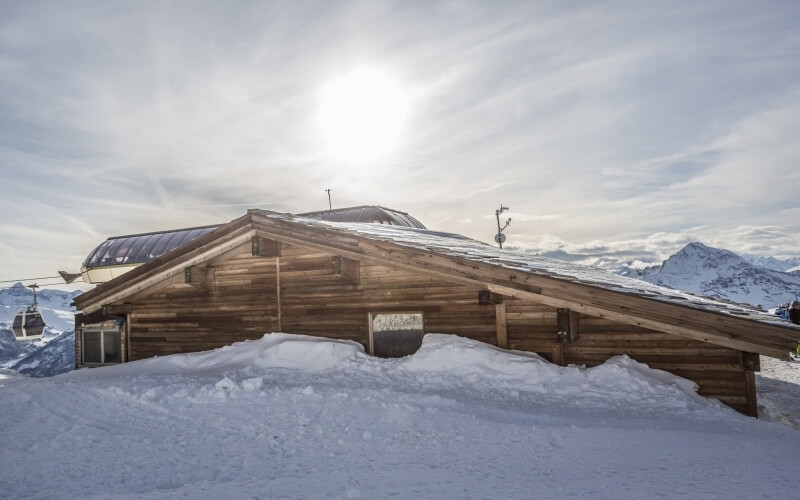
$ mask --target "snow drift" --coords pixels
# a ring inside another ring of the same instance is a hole
[[[0,372],[1,495],[6,498],[527,498],[647,498],[658,492],[673,498],[716,498],[780,496],[796,477],[798,433],[786,427],[745,417],[722,405],[696,395],[690,382],[619,356],[595,368],[555,366],[530,353],[508,351],[452,335],[427,335],[418,353],[402,359],[380,359],[366,355],[359,343],[277,333],[208,352],[174,355],[38,379],[11,372]]]

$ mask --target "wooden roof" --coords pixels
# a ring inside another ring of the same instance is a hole
[[[213,264],[250,249],[252,237],[258,237],[313,249],[356,260],[406,269],[456,282],[483,286],[493,292],[652,329],[740,350],[784,359],[797,345],[800,328],[773,316],[747,307],[695,296],[587,267],[537,256],[511,253],[459,235],[412,228],[374,224],[338,223],[251,209],[247,214],[179,248],[77,297],[74,304],[85,313],[100,310],[103,306],[128,302],[170,284],[183,282],[185,267]]]

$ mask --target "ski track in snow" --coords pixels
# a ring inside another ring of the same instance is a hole
[[[39,379],[10,374],[0,381],[2,463],[0,478],[4,498],[602,498],[786,498],[786,487],[796,480],[799,434],[783,425],[746,418],[713,401],[694,398],[677,387],[654,382],[661,374],[625,360],[600,370],[568,370],[522,356],[511,372],[497,351],[458,340],[454,348],[449,336],[436,336],[440,344],[416,360],[384,360],[328,349],[326,341],[304,341],[311,349],[269,347],[277,355],[256,357],[237,348],[154,360]],[[522,383],[520,376],[532,369],[554,385]],[[322,369],[307,370],[291,367],[306,356],[321,361]],[[439,367],[466,353],[475,360],[455,367],[456,374]],[[575,391],[557,390],[576,383]]]

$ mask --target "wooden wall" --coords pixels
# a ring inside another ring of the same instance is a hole
[[[493,308],[477,308],[477,287],[471,288],[382,266],[360,264],[358,283],[346,277],[332,274],[332,255],[303,250],[297,247],[284,246],[280,259],[281,305],[282,329],[287,332],[355,340],[367,347],[369,331],[368,314],[380,312],[424,312],[425,331],[454,333],[490,342],[496,338]]]
[[[624,325],[599,318],[580,316],[580,339],[564,346],[565,362],[593,366],[600,364],[610,356],[624,354],[653,368],[664,370],[694,381],[699,385],[699,394],[716,398],[744,413],[748,413],[747,383],[742,352],[698,341],[628,325]]]
[[[290,245],[282,245],[279,257],[254,257],[247,253],[214,265],[214,287],[177,284],[135,301],[130,318],[130,360],[154,356],[211,349],[246,339],[254,339],[274,331],[356,340],[367,348],[369,341],[368,314],[382,312],[423,312],[425,332],[454,334],[498,345],[498,306],[478,304],[479,286],[467,286],[383,266],[360,263],[355,276],[337,272],[335,256]],[[506,297],[498,299],[505,314],[505,334],[500,343],[514,349],[535,351],[559,364],[597,365],[614,355],[625,354],[654,368],[663,369],[697,382],[701,394],[717,398],[735,409],[751,415],[755,414],[755,390],[752,365],[747,371],[742,352],[575,313],[577,339],[566,343],[558,334],[558,311],[551,307]]]
[[[130,359],[135,360],[161,355],[208,350],[244,340],[258,338],[269,332],[278,331],[276,266],[274,258],[254,258],[247,254],[233,258],[214,268],[214,289],[186,284],[173,285],[134,302],[134,309],[130,316]]]

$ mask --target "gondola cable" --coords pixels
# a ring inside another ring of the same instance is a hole
[[[59,278],[63,279],[65,284],[70,284],[74,282],[79,278],[83,278],[81,273],[71,273],[64,271],[58,271],[58,276],[52,276],[32,278],[11,280],[0,280],[0,283],[9,283],[31,281],[50,279],[55,279]],[[62,284],[63,283],[52,283],[54,284],[42,285],[43,286]]]
[[[18,282],[31,281],[47,279],[51,279],[60,278],[60,276],[47,276],[49,277],[28,278],[24,279],[8,280],[4,280],[0,281],[0,283],[9,283]]]

